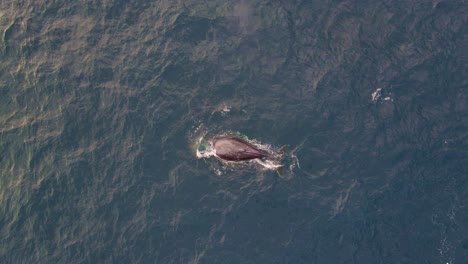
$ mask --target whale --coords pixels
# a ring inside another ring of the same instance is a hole
[[[246,141],[239,138],[228,136],[219,136],[212,139],[212,143],[215,150],[216,156],[223,160],[230,161],[244,161],[248,160],[266,158],[271,157],[271,154],[267,152],[256,147],[250,143]]]

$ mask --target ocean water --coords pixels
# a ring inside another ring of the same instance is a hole
[[[131,0],[23,1],[1,0],[0,11],[0,263],[454,263],[465,263],[468,258],[468,165],[467,54],[468,19],[466,0],[400,1],[145,1]],[[274,151],[285,145],[289,146],[283,157],[284,173],[248,163],[226,164],[213,157],[196,157],[202,136],[236,132]]]

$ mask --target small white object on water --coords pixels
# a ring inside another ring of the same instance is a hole
[[[393,102],[393,98],[391,98],[391,94],[390,92],[386,92],[382,91],[382,88],[378,88],[372,93],[371,97],[373,102],[377,102],[381,100],[384,101],[389,101]],[[383,95],[387,95],[386,96],[382,98]]]
[[[374,102],[378,100],[380,98],[382,89],[381,88],[377,88],[372,94],[372,101]]]
[[[226,105],[225,105],[222,110],[222,112],[226,113],[229,112],[230,112],[230,106]]]

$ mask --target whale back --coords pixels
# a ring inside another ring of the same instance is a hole
[[[241,139],[233,137],[218,137],[213,139],[213,142],[216,153],[217,156],[225,160],[232,161],[238,161],[254,159],[266,157],[270,156],[269,154],[261,150],[249,143]]]

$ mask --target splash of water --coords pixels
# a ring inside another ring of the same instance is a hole
[[[198,142],[196,150],[196,154],[197,158],[207,158],[211,157],[216,156],[216,151],[212,143],[212,142],[204,140],[204,135],[197,140],[197,142]]]

